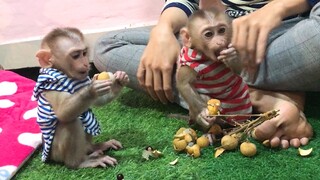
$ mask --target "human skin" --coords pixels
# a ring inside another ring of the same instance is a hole
[[[173,102],[173,96],[171,84],[172,82],[171,76],[180,48],[178,41],[174,35],[187,21],[187,16],[183,11],[177,8],[169,8],[161,14],[158,24],[151,31],[150,39],[141,59],[137,75],[140,85],[145,88],[153,99],[159,100],[163,103]],[[279,147],[286,148],[290,146],[298,147],[307,144],[309,139],[312,135],[312,129],[304,116],[300,116],[302,112],[304,104],[304,96],[297,93],[275,92],[256,89],[250,94],[255,109],[263,111],[268,107],[272,109],[279,108],[281,113],[278,117],[271,120],[257,127],[256,132],[257,139],[262,140],[269,139],[273,147]],[[237,49],[244,68],[253,74],[256,70],[256,66],[263,60],[265,53],[267,37],[271,30],[279,25],[282,19],[293,14],[303,12],[310,8],[305,0],[294,0],[290,1],[274,0],[264,7],[257,11],[246,16],[234,20],[233,25],[234,32],[232,42],[233,46]],[[272,97],[275,101],[268,101],[268,97]],[[261,21],[261,16],[267,20]],[[249,39],[248,43],[244,39]],[[269,102],[268,106],[264,105]],[[260,100],[257,102],[258,96]],[[298,127],[299,131],[295,131]]]

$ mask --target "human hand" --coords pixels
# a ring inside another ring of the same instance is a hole
[[[180,49],[180,46],[173,32],[168,29],[161,26],[156,26],[151,32],[150,39],[148,44],[141,58],[141,59],[137,74],[137,77],[141,86],[145,89],[154,100],[159,100],[163,103],[172,102],[174,98],[172,88],[172,76],[174,65],[177,61]]]
[[[261,63],[264,59],[266,50],[268,36],[271,31],[281,23],[282,19],[280,15],[279,16],[280,11],[277,11],[271,6],[266,5],[266,6],[256,11],[244,16],[234,19],[232,23],[233,33],[232,39],[232,43],[236,50],[238,51],[240,59],[244,67],[248,72],[249,74],[254,75],[256,71],[257,65]]]

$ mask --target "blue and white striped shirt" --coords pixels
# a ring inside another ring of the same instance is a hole
[[[43,147],[42,157],[42,161],[47,161],[50,153],[50,151],[54,136],[56,127],[59,122],[52,107],[43,95],[43,92],[49,90],[69,92],[71,94],[73,94],[82,88],[90,84],[92,82],[88,76],[85,80],[76,80],[68,78],[66,74],[56,69],[52,68],[41,68],[39,76],[33,93],[34,97],[38,100],[38,115],[37,122],[40,127],[42,134],[44,142]],[[101,130],[99,124],[91,110],[89,109],[81,114],[79,117],[83,125],[85,132],[94,136],[100,134]]]

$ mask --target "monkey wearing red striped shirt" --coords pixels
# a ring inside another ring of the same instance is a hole
[[[232,29],[231,26],[231,21],[225,14],[214,9],[200,10],[190,16],[187,25],[180,30],[180,35],[183,45],[179,58],[177,74],[176,73],[177,87],[179,92],[188,105],[190,120],[195,122],[205,129],[207,129],[218,120],[214,117],[208,116],[207,101],[213,98],[221,100],[220,110],[220,114],[248,114],[252,113],[252,105],[249,96],[248,86],[234,70],[235,66],[229,67],[227,62],[235,61],[236,57],[235,49],[230,45]],[[234,116],[226,121],[242,121],[247,118]],[[229,63],[234,65],[235,63]]]

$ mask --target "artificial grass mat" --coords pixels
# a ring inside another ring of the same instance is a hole
[[[107,152],[107,154],[116,158],[119,164],[115,167],[103,168],[92,168],[75,170],[71,170],[59,164],[43,164],[40,159],[41,154],[39,149],[14,177],[16,179],[87,179],[104,179],[109,180],[116,179],[116,175],[120,173],[124,175],[125,180],[132,180],[143,179],[143,180],[168,179],[249,179],[319,179],[320,171],[319,164],[320,166],[319,155],[320,143],[317,136],[320,130],[320,113],[319,109],[320,105],[316,103],[320,98],[319,93],[308,93],[307,97],[306,116],[314,129],[315,135],[308,145],[302,148],[313,148],[312,156],[304,157],[298,156],[296,147],[285,150],[267,148],[258,142],[253,141],[257,146],[258,151],[257,155],[251,158],[242,156],[238,150],[227,152],[216,158],[213,157],[214,147],[208,147],[201,150],[201,157],[194,159],[184,153],[176,153],[173,149],[172,144],[173,136],[179,127],[187,127],[187,122],[167,117],[168,113],[174,113],[187,114],[187,111],[174,104],[164,105],[159,102],[154,101],[146,95],[128,88],[125,88],[121,95],[114,101],[106,106],[92,109],[100,122],[102,133],[94,140],[101,141],[114,138],[122,142],[124,149],[117,151],[112,150]],[[163,157],[156,159],[146,160],[142,158],[142,153],[146,146],[151,146],[163,153]],[[178,156],[180,161],[174,166],[168,164],[177,158]]]

